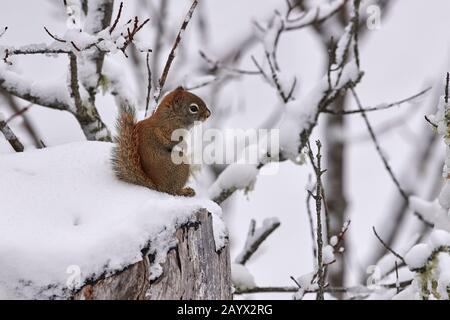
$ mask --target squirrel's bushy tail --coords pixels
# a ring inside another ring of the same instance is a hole
[[[137,122],[134,108],[124,103],[120,108],[119,114],[116,125],[117,130],[117,134],[114,139],[115,145],[113,148],[112,157],[112,163],[113,169],[117,177],[121,180],[155,189],[155,186],[150,179],[145,173],[142,168],[140,160],[140,156],[138,150],[138,137],[135,128],[136,122]]]

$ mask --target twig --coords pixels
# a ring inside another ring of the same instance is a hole
[[[235,258],[235,263],[244,265],[250,258],[258,249],[263,242],[280,226],[280,222],[276,219],[265,219],[262,226],[256,229],[256,221],[253,219],[251,220],[248,233],[246,242],[243,251]]]
[[[445,95],[444,99],[446,104],[448,103],[449,99],[449,94],[450,78],[450,74],[448,71],[446,77]]]
[[[259,75],[261,74],[261,70],[254,71],[252,70],[246,70],[238,68],[228,66],[224,65],[219,61],[215,61],[206,55],[203,51],[199,51],[201,58],[205,60],[210,66],[210,70],[208,70],[212,73],[214,73],[219,69],[220,69],[234,73],[245,75]]]
[[[342,93],[358,84],[362,78],[364,72],[359,72],[356,78],[352,80],[350,79],[339,87],[331,90],[327,90],[321,99],[318,103],[317,110],[308,126],[300,133],[300,142],[298,148],[298,152],[301,153],[304,147],[307,145],[309,137],[311,133],[316,126],[321,112],[325,109],[339,97]],[[235,191],[240,190],[234,186],[227,189],[221,190],[219,196],[215,196],[213,200],[217,203],[220,204],[232,195]],[[281,162],[287,160],[281,151],[278,155],[272,155],[271,159],[272,158],[276,159]],[[268,161],[261,161],[257,166],[258,170],[264,166]]]
[[[399,283],[400,285],[399,277],[398,268],[398,264],[396,260],[395,262],[395,266],[396,282],[396,286],[397,294],[400,293],[400,288]]]
[[[159,61],[163,45],[163,40],[166,33],[167,13],[167,9],[169,5],[170,1],[166,0],[164,1],[160,1],[158,11],[156,23],[155,38],[154,45],[152,69],[154,73],[153,76],[157,79],[152,79],[153,83],[152,85],[156,88],[158,84],[157,82],[160,71]],[[152,9],[156,11],[156,8]]]
[[[4,30],[0,33],[0,37],[1,37],[7,32],[8,28],[8,26],[5,26]]]
[[[132,43],[136,34],[141,30],[144,25],[148,23],[150,19],[148,18],[143,22],[139,25],[139,20],[137,16],[134,18],[133,29],[131,29],[127,28],[127,34],[125,38],[126,40],[122,47],[120,49],[127,58],[128,58],[128,56],[125,51],[128,46]]]
[[[358,43],[359,41],[359,28],[360,30],[359,23],[359,12],[361,1],[362,0],[354,0],[354,15],[352,18],[354,22],[354,25],[356,29],[354,33],[354,41],[355,43],[353,47],[355,60],[357,66],[359,70],[360,68],[359,45]]]
[[[258,74],[259,74],[263,77],[266,82],[271,83],[272,83],[270,79],[271,79],[265,72],[256,59],[252,54],[251,59],[255,66],[258,70]]]
[[[30,104],[25,107],[19,110],[9,117],[5,122],[8,123],[12,121],[15,118],[22,115],[30,109],[34,104]]]
[[[344,225],[343,229],[341,231],[337,236],[337,241],[335,245],[333,246],[336,250],[337,249],[339,248],[341,244],[344,239],[344,237],[349,228],[350,224],[351,224],[351,220],[348,220]]]
[[[270,54],[266,51],[266,59],[267,59],[272,78],[272,82],[277,90],[278,93],[283,102],[286,103],[292,99],[292,95],[295,88],[296,83],[296,79],[295,79],[291,88],[288,94],[285,94],[284,90],[279,80],[278,74],[273,62],[272,62]]]
[[[384,110],[409,102],[423,95],[428,92],[433,88],[430,87],[428,88],[423,90],[418,93],[411,96],[398,101],[387,104],[380,105],[373,107],[367,107],[362,109],[348,110],[344,110],[338,111],[327,109],[322,112],[328,113],[334,115],[341,115],[358,114],[364,112],[370,112]]]
[[[62,39],[61,39],[57,37],[53,34],[44,26],[44,29],[48,35],[56,41],[59,42],[64,43],[68,42],[66,40]]]
[[[109,30],[109,33],[112,34],[112,33],[116,27],[120,19],[123,7],[123,2],[121,2],[120,5],[118,13],[113,24]]]
[[[146,60],[147,78],[147,82],[148,80],[147,87],[146,100],[145,117],[146,117],[148,112],[150,101],[151,92],[152,86],[152,74],[150,66],[149,59],[150,52],[147,52],[146,56]]]
[[[424,117],[427,122],[433,127],[436,129],[438,128],[438,125],[432,122],[426,114]]]
[[[354,0],[353,10],[353,14],[349,24],[350,28],[347,44],[346,42],[345,46],[343,56],[338,67],[339,71],[338,75],[336,79],[336,85],[339,83],[343,73],[343,68],[348,59],[351,44],[353,43],[353,50],[354,56],[358,70],[360,67],[359,51],[358,46],[359,46],[358,42],[359,22],[359,9],[361,0]]]
[[[6,139],[16,152],[22,152],[24,151],[24,147],[20,140],[17,137],[9,126],[4,120],[0,120],[0,130]]]
[[[405,202],[409,203],[409,197],[405,190],[401,186],[397,178],[394,173],[381,149],[381,147],[367,116],[362,108],[362,104],[353,87],[351,89],[352,94],[358,106],[361,111],[361,115],[363,118],[367,128],[370,136],[375,146],[376,150],[380,157],[388,173],[398,190],[400,194],[405,201]],[[426,220],[422,215],[415,211],[414,214],[425,224],[430,227],[433,227],[433,223]]]
[[[311,21],[309,21],[305,23],[301,23],[297,25],[289,26],[284,28],[285,31],[291,31],[296,30],[310,26],[317,25],[322,23],[340,11],[346,4],[345,0],[341,6],[336,7],[336,9],[330,12],[326,15],[322,17],[319,18],[320,14],[318,13],[320,13],[318,9],[316,9],[316,17]]]
[[[316,261],[317,259],[317,251],[315,242],[314,223],[313,225],[312,211],[310,205],[310,201],[312,197],[312,192],[309,190],[307,190],[306,205],[307,212],[309,225],[310,225],[310,235],[312,240],[312,244],[313,256]]]
[[[406,192],[401,186],[390,165],[382,151],[380,145],[371,125],[366,114],[363,109],[361,102],[355,90],[351,87],[351,91],[354,98],[360,111],[372,140],[381,159],[388,173],[403,198],[408,202],[408,196]]]
[[[70,42],[75,49],[75,50],[79,52],[82,50],[73,42],[75,41],[70,41]]]
[[[384,247],[396,257],[401,261],[402,261],[402,263],[406,265],[405,259],[399,254],[386,244],[378,234],[375,228],[376,227],[372,227],[374,233],[377,238]]]
[[[76,110],[77,113],[80,114],[82,113],[83,105],[82,100],[79,89],[78,76],[78,71],[77,58],[75,54],[71,53],[70,55],[69,53],[70,65],[70,92],[71,96],[74,100],[74,103]]]
[[[294,286],[268,286],[266,287],[261,287],[243,288],[245,289],[240,288],[235,291],[235,294],[245,294],[262,293],[285,292],[297,292],[300,287]],[[359,286],[352,287],[328,287],[324,288],[324,292],[333,293],[372,293],[375,289]],[[407,280],[399,283],[380,284],[379,286],[386,289],[398,288],[402,289],[408,287],[412,282],[412,280]],[[305,293],[317,293],[318,290],[306,290]]]
[[[198,3],[198,0],[194,0],[182,24],[169,54],[162,73],[160,78],[159,78],[157,87],[154,94],[154,103],[155,105],[153,109],[154,111],[158,103],[169,72],[170,68],[175,57],[177,47],[178,47],[181,41],[183,34],[187,27],[192,17],[194,11]]]
[[[322,170],[321,165],[321,144],[318,139],[316,142],[317,152],[315,157],[316,161],[314,161],[314,156],[312,152],[310,144],[308,142],[308,152],[314,171],[316,175],[316,194],[311,196],[315,199],[316,203],[316,230],[317,252],[317,270],[318,284],[319,290],[318,288],[316,299],[319,300],[323,300],[324,298],[325,279],[324,276],[324,267],[322,253],[323,249],[322,226],[322,201],[323,187],[321,178],[325,171]]]
[[[215,76],[215,77],[209,80],[207,80],[203,82],[190,87],[186,86],[185,89],[189,91],[199,89],[207,86],[213,83],[218,81],[220,78],[217,76]]]
[[[9,92],[0,87],[0,94],[5,98],[7,103],[10,107],[14,114],[8,119],[5,121],[8,123],[13,120],[17,116],[21,116],[23,120],[23,126],[26,130],[32,139],[36,147],[41,148],[40,139],[37,132],[33,126],[31,122],[25,114],[29,109],[34,105],[31,103],[21,110],[15,99]]]

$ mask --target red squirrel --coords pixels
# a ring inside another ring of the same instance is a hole
[[[171,140],[173,131],[177,129],[189,129],[197,121],[204,121],[212,114],[202,99],[180,87],[178,88],[166,95],[151,116],[141,121],[137,122],[134,109],[130,107],[122,107],[117,122],[117,133],[113,150],[112,163],[115,174],[120,180],[147,187],[151,189],[171,194],[190,197],[195,195],[195,191],[185,185],[189,177],[190,165],[186,163],[176,164],[172,161],[171,155],[172,149],[180,142]]]

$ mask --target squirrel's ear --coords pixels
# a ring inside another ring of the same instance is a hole
[[[173,100],[172,100],[176,105],[181,104],[185,90],[182,86],[178,86],[173,92],[173,96],[172,94]]]

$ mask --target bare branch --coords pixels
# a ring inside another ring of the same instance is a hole
[[[167,1],[160,1],[157,15],[154,46],[153,56],[153,60],[152,69],[154,73],[153,77],[157,79],[152,79],[153,83],[152,85],[156,88],[158,84],[158,77],[160,73],[160,69],[159,62],[161,53],[163,46],[163,40],[166,33],[166,28],[168,8],[170,1],[166,0]],[[156,7],[152,10],[156,11]]]
[[[268,62],[269,68],[271,72],[272,77],[272,81],[280,97],[284,103],[288,102],[292,99],[292,95],[295,88],[296,82],[296,78],[294,81],[288,94],[285,93],[283,88],[281,84],[275,67],[268,52],[266,52],[266,58]]]
[[[14,133],[5,120],[1,119],[0,120],[0,130],[6,139],[16,152],[23,152],[24,150],[24,146]]]
[[[344,83],[339,84],[339,87],[334,88],[323,93],[322,98],[317,102],[317,106],[315,114],[310,116],[312,119],[306,126],[300,134],[300,142],[298,148],[299,155],[307,144],[310,135],[317,124],[319,116],[323,110],[327,108],[332,103],[343,93],[352,88],[360,81],[363,75],[363,72],[359,72],[353,79],[349,79]],[[213,201],[219,204],[221,203],[231,196],[239,188],[235,187],[229,187],[218,192],[213,197]],[[276,155],[274,154],[267,158],[261,159],[259,163],[255,166],[258,170],[271,161],[285,161],[287,158],[281,153]],[[221,174],[218,179],[224,174],[227,169],[225,169]],[[216,187],[214,183],[212,187]],[[318,86],[321,88],[324,86]],[[325,77],[325,81],[327,81]]]
[[[313,254],[314,259],[317,260],[317,251],[315,242],[314,223],[313,225],[312,211],[310,205],[310,201],[312,198],[312,192],[309,190],[307,190],[306,205],[307,212],[309,225],[310,227],[310,234],[312,242],[312,246]]]
[[[129,44],[133,42],[135,35],[142,29],[144,25],[148,23],[150,19],[148,18],[143,22],[139,25],[139,20],[137,16],[134,19],[133,27],[131,30],[127,27],[127,36],[125,37],[126,41],[120,49],[124,54],[127,58],[129,58],[128,57],[125,51]]]
[[[327,14],[326,15],[322,15],[319,8],[310,9],[315,11],[314,18],[315,19],[311,19],[304,22],[302,21],[305,16],[312,14],[309,12],[305,14],[300,17],[300,23],[296,24],[291,24],[284,28],[285,31],[289,31],[298,30],[303,28],[320,24],[327,20],[333,16],[337,13],[344,7],[345,7],[347,0],[342,2],[342,4],[338,6],[331,11]]]
[[[383,104],[373,107],[367,107],[362,109],[348,110],[344,110],[338,111],[327,109],[323,111],[323,112],[335,115],[341,115],[358,114],[364,112],[368,112],[384,110],[389,109],[393,107],[402,105],[402,104],[410,102],[421,96],[422,96],[427,93],[433,88],[430,87],[423,90],[418,93],[404,99],[387,104]]]
[[[211,79],[207,80],[206,80],[202,82],[192,86],[185,86],[185,89],[189,91],[199,89],[207,86],[216,82],[221,78],[217,76],[216,76]]]
[[[53,39],[58,42],[65,43],[68,41],[61,39],[57,37],[53,34],[44,26],[44,29],[49,36]]]
[[[123,2],[120,3],[120,4],[118,13],[116,17],[112,26],[110,27],[109,32],[111,35],[112,33],[116,27],[120,19],[123,7]]]
[[[6,25],[2,32],[0,32],[0,38],[5,34],[8,29],[8,28]]]
[[[240,288],[236,290],[235,294],[241,294],[264,293],[270,293],[277,292],[281,293],[286,292],[296,292],[300,289],[296,286],[269,286],[267,287],[260,287],[244,288]],[[376,288],[372,289],[367,287],[359,286],[352,287],[326,287],[323,292],[332,293],[336,293],[363,294],[369,294],[377,290]],[[411,284],[413,280],[407,280],[399,283],[380,284],[379,286],[386,289],[400,288],[401,289],[405,288]],[[305,293],[317,293],[318,290],[306,290]]]
[[[308,154],[314,170],[316,177],[316,194],[311,196],[316,200],[316,231],[317,253],[317,273],[319,290],[317,292],[316,300],[324,300],[325,277],[325,273],[323,261],[322,256],[323,248],[322,225],[322,197],[323,193],[322,176],[324,172],[321,167],[321,144],[318,139],[316,142],[317,152],[315,158],[312,152],[310,145],[308,141]]]
[[[252,70],[246,70],[228,66],[223,64],[221,61],[217,60],[215,61],[206,55],[203,51],[199,51],[199,53],[202,59],[203,59],[209,64],[210,68],[209,72],[211,73],[215,73],[219,69],[234,73],[245,75],[259,75],[261,74],[261,70],[254,71]]]
[[[194,0],[192,3],[190,8],[181,26],[174,43],[171,50],[169,54],[162,73],[160,78],[159,78],[157,87],[154,94],[154,106],[153,111],[154,111],[158,103],[169,72],[170,68],[175,57],[176,51],[182,39],[182,37],[191,19],[195,9],[198,3],[198,0]]]
[[[379,155],[388,173],[398,190],[403,199],[409,204],[409,197],[405,190],[401,186],[382,150],[378,140],[369,121],[367,116],[362,108],[362,104],[355,90],[352,87],[351,91],[354,98],[358,106],[361,111],[361,115],[363,118],[369,133],[374,144],[377,152]],[[433,226],[433,224],[423,218],[424,217],[417,212],[413,212],[417,217],[428,226]]]
[[[243,251],[235,258],[235,263],[244,265],[257,250],[260,246],[270,235],[274,231],[280,226],[280,222],[276,218],[264,219],[262,226],[256,229],[256,221],[253,219],[251,220],[248,233],[246,242]]]
[[[148,80],[147,86],[146,103],[145,114],[145,118],[147,115],[150,103],[150,99],[152,86],[152,74],[149,61],[149,57],[150,53],[148,52],[147,51],[146,57],[146,61],[147,77],[147,82]]]
[[[73,98],[75,106],[77,113],[81,113],[83,108],[83,105],[79,89],[78,78],[78,71],[77,58],[75,54],[69,54],[70,64],[70,93],[72,98]]]
[[[396,257],[401,261],[402,261],[402,263],[406,265],[405,259],[399,254],[386,244],[381,238],[376,231],[375,227],[372,227],[374,233],[377,238],[384,247]]]
[[[10,108],[14,113],[5,121],[8,123],[18,116],[21,116],[23,122],[22,123],[24,128],[28,133],[32,139],[37,149],[42,147],[39,136],[32,123],[26,115],[25,113],[34,105],[31,103],[25,107],[21,109],[18,104],[14,97],[7,91],[0,87],[0,93],[5,99]]]

